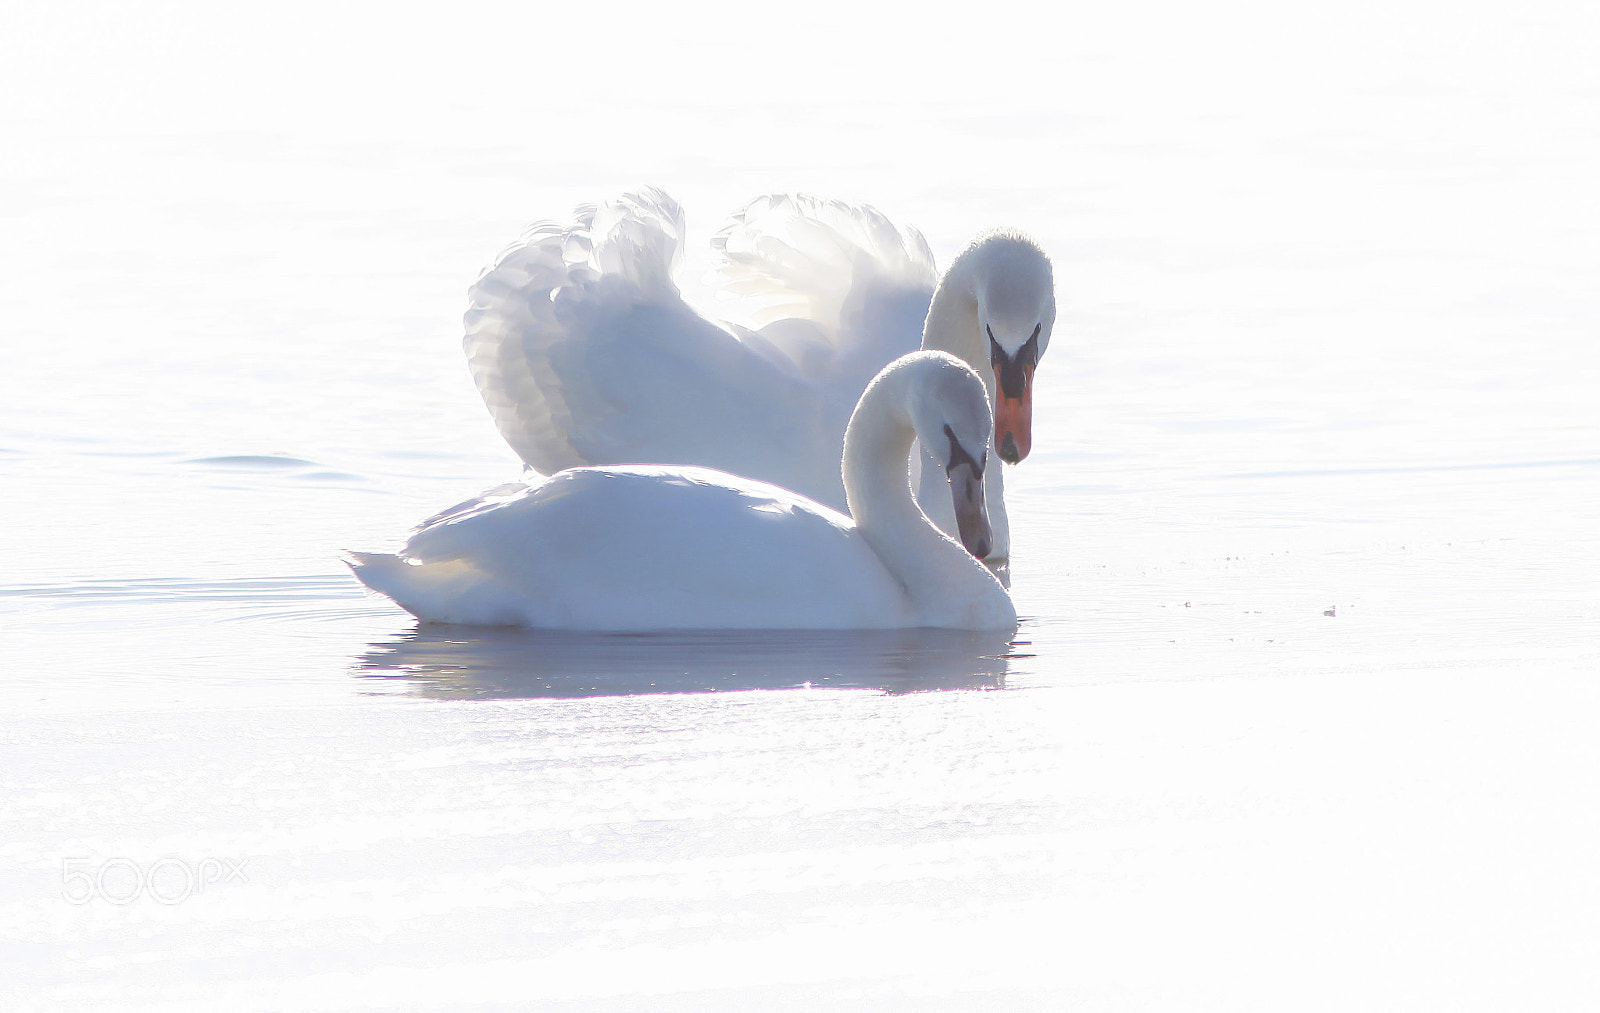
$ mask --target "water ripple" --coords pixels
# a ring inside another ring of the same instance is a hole
[[[436,698],[582,697],[801,688],[857,688],[902,693],[934,690],[1003,688],[1013,652],[1009,635],[940,630],[853,631],[709,631],[624,635],[426,625],[375,644],[354,662],[352,673],[363,678],[403,680],[415,695]]]

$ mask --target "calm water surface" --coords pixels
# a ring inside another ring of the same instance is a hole
[[[718,95],[713,54],[743,42],[719,26],[692,40],[682,79],[642,108],[625,85],[599,80],[583,102],[528,97],[509,42],[446,26],[392,26],[368,48],[358,18],[322,42],[262,21],[259,50],[180,45],[175,24],[105,12],[84,27],[71,81],[24,53],[9,63],[4,124],[18,154],[0,166],[0,548],[0,990],[7,1009],[473,1009],[1588,1008],[1597,1000],[1600,669],[1600,216],[1589,192],[1600,171],[1589,12],[1565,8],[1443,19],[1419,4],[1281,23],[1232,7],[1202,24],[1175,10],[1089,14],[1052,69],[1021,70],[1023,87],[886,100],[894,73],[845,43],[809,90],[775,80],[739,96]],[[665,185],[691,212],[690,269],[720,217],[757,192],[798,188],[872,202],[926,231],[942,265],[977,228],[1016,223],[1053,253],[1064,312],[1039,378],[1036,452],[1007,474],[1014,531],[1013,595],[1025,619],[1015,641],[949,633],[599,637],[419,626],[347,576],[339,551],[390,546],[420,517],[516,474],[467,377],[458,347],[465,288],[524,222],[645,181]],[[236,36],[198,9],[181,22],[193,40]],[[459,73],[419,79],[394,53]],[[644,75],[656,57],[619,42]]]

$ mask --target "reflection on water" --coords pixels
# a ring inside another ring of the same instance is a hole
[[[624,635],[426,625],[377,644],[356,660],[353,671],[359,677],[408,680],[417,695],[440,698],[577,697],[811,687],[872,688],[894,693],[932,690],[1001,688],[1014,650],[1008,634],[937,630],[858,631],[840,632],[794,631],[689,632]]]

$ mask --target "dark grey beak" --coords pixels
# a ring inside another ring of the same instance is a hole
[[[951,465],[948,469],[954,508],[960,541],[975,558],[982,560],[988,556],[992,546],[992,536],[986,510],[983,476],[975,462],[968,459]]]

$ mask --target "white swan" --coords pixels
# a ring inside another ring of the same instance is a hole
[[[571,223],[537,222],[472,286],[464,346],[473,377],[503,437],[532,469],[546,474],[579,466],[648,463],[701,465],[783,486],[839,510],[846,504],[838,466],[840,441],[851,411],[868,380],[889,360],[920,347],[954,353],[982,376],[999,413],[994,445],[1004,461],[1019,462],[1031,445],[1031,372],[1050,340],[1056,310],[1050,263],[1038,246],[1018,233],[991,233],[967,247],[937,284],[928,245],[915,229],[899,229],[871,207],[801,197],[763,196],[741,210],[713,240],[720,309],[745,323],[715,324],[686,303],[673,280],[685,230],[682,209],[660,190],[648,189],[603,205],[582,206]],[[1010,554],[1000,467],[986,471],[994,563]],[[944,531],[956,532],[940,469],[932,468],[918,499]]]
[[[982,485],[992,418],[982,382],[969,367],[943,352],[915,352],[890,364],[869,384],[849,422],[844,440],[843,481],[852,518],[773,485],[692,466],[585,467],[563,471],[539,483],[505,485],[423,522],[398,555],[350,553],[349,563],[359,579],[425,621],[627,632],[674,629],[807,629],[934,628],[1014,631],[1016,616],[1009,595],[980,559],[989,547]],[[966,548],[939,532],[917,506],[906,478],[912,439],[943,448],[947,485]]]

